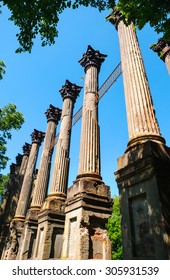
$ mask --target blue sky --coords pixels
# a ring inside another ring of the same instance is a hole
[[[80,8],[77,10],[66,9],[60,16],[60,21],[58,26],[59,36],[56,40],[55,45],[48,47],[42,47],[39,38],[36,39],[31,54],[26,53],[16,54],[15,51],[19,46],[15,35],[18,30],[12,22],[8,21],[9,13],[5,8],[0,16],[0,35],[1,39],[0,50],[0,59],[4,61],[6,65],[6,73],[4,77],[0,82],[0,107],[2,107],[10,102],[17,105],[18,110],[22,112],[25,118],[25,122],[21,129],[13,132],[12,140],[8,144],[7,156],[11,157],[6,169],[2,172],[5,174],[9,172],[9,166],[13,161],[15,164],[15,158],[18,153],[22,153],[22,147],[25,142],[31,143],[30,135],[35,128],[42,131],[46,131],[46,118],[44,114],[50,104],[60,108],[62,107],[62,101],[59,91],[64,84],[66,79],[80,86],[84,86],[82,78],[85,74],[83,69],[78,62],[86,51],[89,44],[95,49],[103,53],[108,55],[105,61],[102,65],[99,77],[99,85],[100,87],[120,61],[120,54],[117,30],[110,23],[105,21],[105,17],[110,13],[107,11],[99,13],[97,9],[89,8]],[[105,183],[111,187],[112,196],[119,193],[117,187],[115,180],[114,173],[117,169],[117,158],[123,154],[126,148],[128,141],[126,114],[123,89],[122,74],[101,100],[99,104],[99,120],[101,135],[101,174]],[[155,53],[150,50],[150,44],[157,42],[160,36],[147,26],[141,31],[137,32],[149,82],[156,112],[162,135],[166,140],[168,146],[170,146],[170,89],[169,76],[165,65],[158,57]],[[81,119],[73,128],[72,132],[70,156],[71,160],[69,178],[69,186],[71,186],[77,175],[78,169],[79,147],[80,139]],[[83,94],[83,89],[75,104],[74,113],[82,106]],[[59,133],[59,125],[57,131]],[[37,167],[39,163],[38,158]],[[39,157],[41,153],[41,147]]]

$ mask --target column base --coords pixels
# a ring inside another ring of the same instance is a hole
[[[125,152],[126,152],[132,148],[132,147],[137,145],[138,144],[148,141],[152,141],[160,144],[165,144],[166,142],[164,138],[162,136],[158,135],[150,134],[151,135],[144,134],[146,135],[140,135],[137,137],[129,141],[128,144],[127,148]]]
[[[65,199],[63,195],[58,195],[54,196],[54,193],[53,195],[49,195],[43,205],[38,215],[38,226],[37,235],[34,252],[33,255],[33,259],[39,260],[52,259],[60,259],[61,257],[61,252],[63,241],[63,236],[65,217],[64,209],[64,205]]]
[[[32,207],[28,210],[24,225],[24,229],[22,235],[20,239],[19,250],[18,249],[17,259],[21,260],[25,260],[32,259],[33,252],[34,250],[37,232],[38,224],[38,214],[40,210],[40,207]]]
[[[76,183],[76,181],[81,180],[88,180],[92,181],[95,180],[97,182],[103,183],[102,181],[102,177],[97,173],[86,173],[82,174],[79,174],[76,178],[75,182],[73,183]]]
[[[118,169],[115,173],[120,195],[121,214],[122,220],[123,258],[126,259],[170,259],[170,174],[170,148],[166,147],[165,145],[148,140],[148,142],[140,143],[128,149],[123,156],[118,159]]]
[[[68,189],[67,197],[65,209],[66,216],[64,236],[64,241],[62,253],[62,259],[75,260],[100,259],[111,259],[111,243],[107,235],[107,231],[105,225],[108,219],[111,215],[112,209],[112,201],[110,195],[110,188],[102,183],[94,180],[92,181],[87,180],[79,180],[74,183],[73,186]]]
[[[24,227],[24,222],[19,220],[13,220],[10,225],[9,235],[7,237],[6,241],[6,245],[4,248],[4,250],[2,258],[4,260],[14,260],[17,258],[18,248],[19,250],[19,245],[21,237]]]

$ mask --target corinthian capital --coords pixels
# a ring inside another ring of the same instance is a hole
[[[113,8],[113,10],[110,15],[106,17],[106,21],[107,20],[114,25],[117,30],[118,28],[118,26],[121,20],[123,20],[123,18],[122,13],[115,8]]]
[[[44,140],[45,134],[44,132],[39,131],[35,129],[34,130],[31,135],[32,141],[32,143],[36,143],[40,145],[41,145],[42,141]]]
[[[94,50],[89,44],[86,52],[85,54],[84,52],[82,59],[81,59],[78,61],[81,65],[82,66],[85,68],[85,73],[89,67],[94,66],[98,68],[98,71],[100,71],[100,69],[102,62],[104,62],[106,56],[107,58],[107,55],[103,54],[101,54],[98,50]]]
[[[31,144],[28,144],[26,141],[23,147],[22,146],[23,152],[24,155],[29,155],[31,148]]]
[[[47,122],[52,121],[56,123],[57,125],[61,117],[61,114],[62,110],[58,108],[53,106],[53,104],[52,106],[51,103],[49,108],[45,113],[45,114],[47,118]]]
[[[73,100],[75,102],[77,97],[78,97],[80,92],[82,88],[81,86],[77,86],[77,85],[72,83],[68,80],[66,80],[65,85],[61,87],[63,88],[59,91],[63,99],[63,100],[67,98],[69,98]]]
[[[166,57],[169,53],[170,55],[170,43],[165,41],[163,38],[160,38],[157,43],[152,45],[151,48],[154,52],[157,52],[160,58],[161,58],[164,62]]]
[[[22,155],[18,153],[18,155],[16,157],[16,162],[17,166],[20,166],[22,161],[23,155]]]

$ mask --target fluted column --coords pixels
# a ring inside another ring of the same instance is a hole
[[[25,174],[27,166],[29,156],[31,148],[31,145],[27,143],[25,143],[22,148],[23,150],[23,155],[21,164],[19,172],[20,178],[22,178]]]
[[[79,167],[77,179],[83,177],[94,177],[97,179],[101,180],[100,171],[100,139],[99,135],[98,112],[98,75],[100,70],[101,64],[105,59],[106,55],[102,54],[98,51],[96,51],[89,45],[87,51],[83,56],[83,57],[79,62],[84,68],[86,74],[85,81],[84,97],[82,117],[82,126],[80,146]]]
[[[61,117],[61,110],[51,105],[50,104],[50,108],[46,111],[47,123],[46,136],[45,134],[44,144],[41,157],[39,169],[38,174],[35,185],[34,190],[33,196],[31,204],[31,208],[41,209],[40,208],[45,199],[46,194],[48,185],[50,169],[51,164],[51,160],[53,149],[51,146],[56,136],[56,127]]]
[[[20,195],[16,211],[15,215],[14,220],[24,220],[25,218],[28,205],[28,203],[31,191],[32,182],[32,178],[36,163],[39,149],[40,145],[44,138],[44,133],[36,130],[33,130],[35,131],[31,134],[32,140],[32,144],[31,148],[28,162],[26,172],[24,178]]]
[[[121,13],[116,10],[114,10],[112,14],[108,17],[109,21],[115,25],[118,31],[122,68],[126,106],[128,127],[129,137],[129,146],[139,141],[142,141],[148,139],[164,143],[165,141],[161,136],[159,126],[156,117],[150,90],[140,49],[137,37],[133,23],[127,26],[123,22]]]
[[[169,75],[170,75],[170,43],[168,43],[162,38],[160,39],[159,39],[157,44],[153,44],[151,47],[151,48],[154,52],[158,53],[159,56],[165,63],[166,64]]]
[[[81,88],[75,84],[73,84],[67,80],[65,84],[60,91],[61,95],[63,99],[63,105],[62,109],[61,122],[60,131],[57,144],[55,159],[52,176],[52,178],[50,190],[50,195],[66,195],[67,185],[68,181],[69,161],[70,140],[71,136],[72,118],[73,113],[74,105],[78,96],[80,92]]]

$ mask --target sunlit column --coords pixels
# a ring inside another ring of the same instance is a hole
[[[31,191],[32,184],[32,180],[33,174],[35,167],[37,159],[39,148],[44,138],[45,134],[42,132],[38,131],[34,129],[34,131],[31,135],[32,139],[32,144],[29,157],[26,171],[23,182],[19,199],[15,215],[14,220],[24,220],[26,215],[29,199]]]
[[[54,140],[56,136],[56,127],[61,117],[61,110],[51,105],[50,104],[50,108],[46,111],[47,123],[47,127],[44,142],[41,158],[39,167],[38,174],[35,185],[34,190],[33,196],[31,204],[31,209],[36,208],[40,209],[41,206],[45,199],[45,198],[47,191],[48,184],[50,171],[51,163],[51,159],[53,150]]]
[[[161,135],[157,119],[156,120],[155,112],[152,99],[148,81],[139,45],[137,37],[133,23],[127,26],[125,24],[122,19],[122,14],[115,10],[108,18],[116,27],[118,31],[122,68],[126,106],[128,127],[129,137],[129,146],[139,141],[150,139],[164,143],[165,142]]]
[[[79,62],[84,68],[86,74],[85,81],[84,97],[82,117],[82,125],[80,146],[79,167],[78,174],[77,178],[88,177],[94,177],[97,179],[101,180],[100,171],[100,138],[99,134],[98,113],[98,76],[102,62],[105,60],[106,55],[102,54],[98,51],[94,50],[91,46],[88,46],[87,51]]]
[[[80,92],[81,88],[75,84],[73,84],[67,80],[65,84],[60,91],[61,95],[63,99],[63,105],[62,109],[61,122],[60,131],[57,144],[55,159],[53,170],[52,179],[50,190],[50,195],[66,195],[68,181],[69,161],[70,139],[71,135],[72,119],[74,105],[78,96]]]

